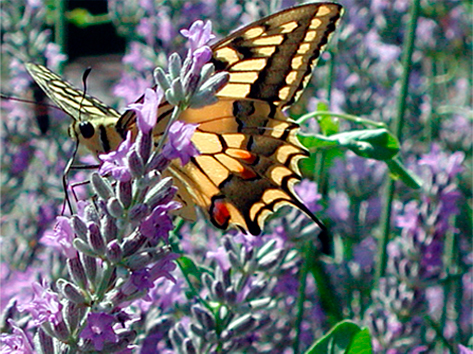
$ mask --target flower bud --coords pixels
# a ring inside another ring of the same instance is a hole
[[[123,214],[123,208],[121,204],[117,198],[115,197],[113,197],[107,200],[107,205],[106,207],[109,214],[110,212],[110,215],[116,218],[121,218],[121,217]]]
[[[179,78],[182,70],[182,60],[178,53],[172,53],[169,58],[169,75],[170,73],[172,79]]]
[[[170,89],[172,78],[170,81],[168,78],[163,69],[159,67],[157,67],[154,72],[154,78],[156,83],[161,87],[163,91],[168,91],[166,90]]]
[[[201,324],[205,331],[209,331],[215,329],[215,320],[212,314],[206,309],[197,305],[193,305],[195,306],[192,306],[191,310],[194,316],[199,322]]]
[[[85,298],[81,291],[73,284],[63,279],[59,279],[58,284],[59,288],[64,296],[72,302],[76,304],[81,305],[85,304],[86,302]]]
[[[140,178],[143,176],[144,172],[144,163],[142,158],[138,153],[137,151],[133,149],[127,154],[128,165],[131,173],[135,178]]]
[[[79,258],[75,258],[71,259],[67,259],[67,264],[69,273],[74,281],[80,288],[84,289],[86,288],[87,280],[85,272],[82,263]]]
[[[107,244],[106,254],[107,258],[113,263],[117,263],[121,261],[123,257],[123,253],[120,246],[116,240],[114,240]]]
[[[102,233],[107,243],[108,242],[109,242],[116,239],[118,235],[118,229],[115,220],[111,216],[107,215],[104,216],[104,221],[102,224]]]
[[[100,198],[105,200],[109,198],[113,195],[113,191],[111,186],[109,182],[102,177],[96,172],[92,173],[90,181],[93,188],[95,192]]]
[[[117,196],[120,202],[126,210],[131,205],[132,197],[132,186],[131,181],[121,182],[123,181],[118,181],[118,187]]]
[[[211,292],[217,300],[221,301],[223,300],[225,295],[225,291],[223,285],[224,284],[220,281],[214,281],[212,286],[211,289],[212,290]]]
[[[38,339],[40,347],[41,353],[44,354],[55,354],[55,349],[52,337],[46,334],[42,328],[40,327],[38,330]]]
[[[133,222],[138,223],[147,216],[149,215],[149,207],[145,204],[137,204],[130,209],[129,214],[129,219]]]
[[[148,133],[144,134],[143,132],[139,131],[137,137],[136,144],[138,148],[138,154],[141,159],[143,163],[143,168],[142,173],[144,173],[144,166],[147,163],[153,148],[153,144],[152,131]],[[137,177],[141,177],[141,174],[140,176]]]
[[[93,250],[94,251],[99,255],[103,255],[105,251],[105,244],[100,231],[99,227],[94,223],[90,223],[86,226],[88,226],[88,238],[89,244]]]
[[[233,321],[228,327],[228,331],[232,331],[241,335],[251,330],[257,321],[254,318],[251,314],[246,314],[242,316]]]
[[[191,339],[190,338],[186,338],[184,341],[183,345],[184,353],[187,354],[196,354],[197,352]]]
[[[225,298],[227,302],[227,303],[232,304],[236,304],[237,294],[233,286],[232,286],[225,290]]]
[[[76,215],[72,216],[72,226],[75,233],[78,237],[84,241],[87,241],[87,227],[85,223],[83,222],[81,218]]]

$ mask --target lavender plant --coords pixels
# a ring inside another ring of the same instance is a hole
[[[208,22],[199,22],[179,36],[179,30],[196,19],[211,19],[214,32],[221,35],[277,9],[279,2],[223,1],[206,2],[109,1],[109,18],[128,42],[123,77],[113,92],[129,103],[145,92],[145,102],[129,106],[137,112],[139,131],[134,141],[129,137],[115,152],[101,157],[102,168],[90,176],[94,199],[79,203],[77,215],[58,218],[54,231],[47,231],[57,214],[62,195],[59,178],[69,149],[63,122],[53,120],[52,131],[63,130],[44,138],[30,131],[32,114],[25,107],[2,101],[6,119],[2,119],[2,229],[1,352],[40,352],[235,353],[328,352],[340,334],[368,352],[370,339],[374,353],[471,353],[471,224],[471,81],[468,77],[471,40],[467,31],[468,5],[460,1],[422,2],[412,31],[413,45],[408,80],[402,80],[408,23],[414,17],[408,12],[417,2],[340,0],[346,11],[334,43],[315,71],[316,80],[290,114],[295,118],[316,109],[304,122],[307,136],[302,139],[313,152],[316,141],[318,150],[302,168],[313,181],[304,180],[297,189],[307,206],[325,220],[334,241],[335,257],[328,259],[317,254],[315,227],[298,210],[282,210],[268,224],[262,237],[254,237],[231,231],[225,234],[212,228],[201,218],[194,224],[173,221],[175,187],[162,174],[171,159],[185,160],[198,153],[189,142],[194,128],[175,120],[184,108],[211,103],[218,88],[225,83],[226,74],[214,75],[206,45],[211,36]],[[389,179],[385,162],[343,152],[347,145],[334,146],[341,131],[387,126],[401,115],[405,123],[399,135],[402,157],[423,182],[418,191],[396,183],[391,213],[382,216],[387,197],[382,185]],[[2,6],[2,15],[6,54],[22,60],[43,57],[51,39],[42,26],[45,13],[40,1],[28,1],[23,8]],[[162,146],[153,147],[151,135],[157,105],[163,97],[176,107]],[[12,59],[9,89],[21,97],[30,81],[17,59]],[[384,275],[379,277],[381,228],[379,218],[384,216],[389,222]],[[337,323],[345,318],[369,329],[371,338],[363,341],[360,329]],[[183,46],[186,37],[192,42],[185,57],[169,53]],[[56,49],[47,64],[52,69],[62,58]],[[398,103],[403,91],[407,92],[402,111]],[[151,91],[153,76],[162,89]]]

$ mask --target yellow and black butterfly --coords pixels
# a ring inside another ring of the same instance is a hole
[[[212,61],[217,71],[227,71],[230,76],[229,82],[217,93],[218,103],[198,109],[186,109],[178,119],[186,122],[199,124],[192,140],[201,154],[182,167],[178,161],[173,161],[168,170],[179,190],[178,197],[183,205],[180,215],[187,219],[195,219],[194,205],[200,206],[215,226],[224,229],[232,225],[258,236],[267,216],[284,205],[292,205],[302,210],[323,229],[323,225],[306,207],[294,193],[293,187],[301,178],[297,162],[308,154],[296,137],[299,126],[281,112],[296,101],[310,79],[317,60],[335,29],[343,8],[336,3],[310,3],[281,11],[251,24],[212,45],[213,56]],[[38,84],[57,105],[74,119],[69,132],[95,154],[104,153],[115,149],[124,138],[127,131],[135,129],[136,117],[134,111],[127,111],[122,115],[95,98],[85,95],[43,66],[27,63],[27,70]],[[153,132],[156,137],[161,135],[167,124],[173,108],[169,103],[165,102],[160,105],[158,112],[158,122]]]

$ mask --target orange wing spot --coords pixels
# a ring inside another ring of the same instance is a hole
[[[228,207],[226,202],[221,199],[213,199],[209,212],[211,219],[216,226],[220,228],[225,229],[229,226],[230,218],[231,218],[230,211]]]
[[[249,164],[253,164],[256,159],[256,155],[253,154],[248,151],[244,150],[236,149],[227,149],[226,153],[230,156],[236,158],[237,158]]]
[[[257,176],[255,172],[252,170],[248,168],[244,167],[242,171],[239,171],[239,175],[240,175],[242,179],[246,180],[255,178]]]

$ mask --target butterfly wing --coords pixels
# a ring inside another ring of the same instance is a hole
[[[26,62],[25,67],[35,81],[53,102],[73,119],[70,130],[70,135],[75,138],[79,139],[79,143],[83,145],[96,154],[107,152],[115,150],[123,139],[122,135],[117,131],[116,126],[120,116],[118,112],[101,101],[91,96],[85,94],[82,90],[78,89],[44,66]]]
[[[174,176],[181,180],[190,190],[194,202],[205,210],[213,224],[224,229],[233,224],[254,235],[260,234],[266,217],[284,205],[292,205],[302,210],[324,230],[324,226],[305,206],[294,193],[293,187],[301,178],[297,162],[307,156],[307,152],[295,137],[299,127],[280,111],[294,102],[302,92],[311,77],[312,69],[334,30],[342,10],[341,5],[329,3],[317,3],[304,5],[283,11],[246,26],[213,46],[213,62],[218,70],[224,70],[230,73],[229,83],[216,95],[220,98],[219,103],[196,110],[188,109],[179,118],[190,123],[200,123],[192,141],[202,154],[183,167],[174,162],[171,166]],[[325,242],[322,249],[327,253],[328,247]]]
[[[342,13],[342,6],[334,3],[310,3],[285,10],[250,24],[218,42],[212,47],[214,55],[212,60],[217,70],[224,70],[230,73],[229,83],[219,92],[217,96],[239,98],[250,98],[263,100],[282,107],[288,106],[296,101],[310,79],[312,71],[321,53],[324,49],[334,31]]]
[[[280,110],[263,101],[257,100],[248,100],[220,99],[216,104],[199,109],[189,109],[183,112],[181,119],[186,122],[199,124],[192,140],[201,153],[183,167],[175,160],[171,166],[172,173],[188,187],[196,204],[206,211],[213,224],[222,229],[234,225],[255,235],[259,234],[266,217],[283,205],[289,204],[306,209],[294,196],[292,190],[293,185],[300,180],[297,164],[300,158],[306,156],[306,152],[299,142],[296,136],[295,124],[287,120]]]

